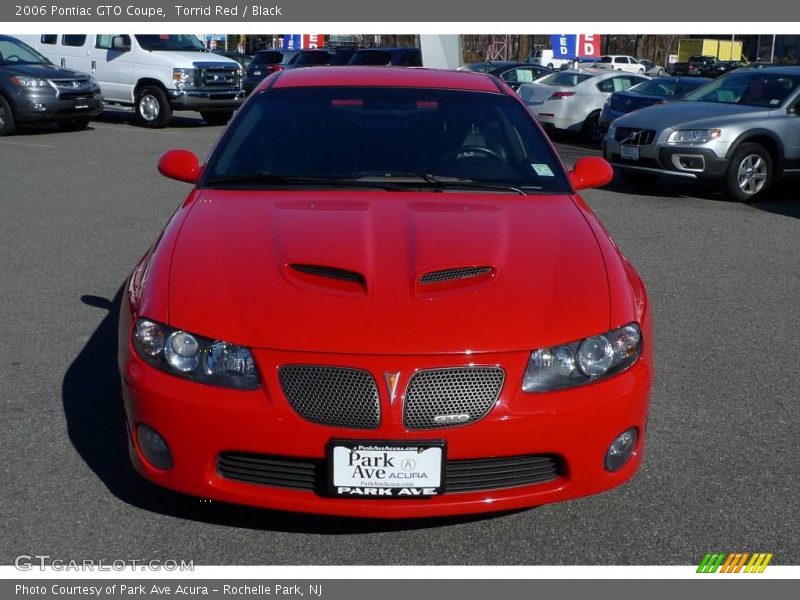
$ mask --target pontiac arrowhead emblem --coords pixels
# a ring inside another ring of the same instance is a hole
[[[396,394],[397,385],[399,380],[400,372],[390,373],[385,371],[385,379],[387,386],[390,402],[393,403],[395,398]]]

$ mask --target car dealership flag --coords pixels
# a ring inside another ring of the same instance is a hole
[[[551,36],[551,44],[553,52],[553,58],[560,59],[572,59],[586,57],[599,58],[602,38],[602,36],[593,34],[558,34]]]

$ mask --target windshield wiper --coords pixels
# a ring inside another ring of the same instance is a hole
[[[483,189],[499,191],[510,191],[522,195],[529,195],[522,189],[514,186],[501,184],[494,184],[475,181],[470,179],[438,176],[426,173],[402,172],[394,172],[383,175],[384,179],[393,178],[401,179],[406,178],[415,178],[420,179],[426,183],[434,186],[441,190],[450,187],[457,187]],[[380,176],[362,177],[362,180],[380,179]]]
[[[403,191],[403,187],[396,184],[381,182],[369,182],[348,177],[341,178],[286,175],[271,173],[258,173],[243,175],[225,176],[209,179],[203,182],[204,186],[247,184],[286,185],[334,187],[379,188],[388,191]]]

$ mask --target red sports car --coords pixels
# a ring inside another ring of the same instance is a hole
[[[203,498],[277,509],[352,516],[402,518],[516,509],[602,492],[631,479],[641,462],[652,377],[652,332],[650,310],[643,282],[576,190],[608,183],[613,172],[601,158],[582,158],[569,173],[528,109],[506,85],[490,75],[417,69],[325,67],[276,73],[262,82],[226,129],[203,167],[188,150],[169,150],[158,163],[162,174],[195,185],[158,240],[132,272],[121,308],[119,357],[132,460],[139,473],[154,483]]]

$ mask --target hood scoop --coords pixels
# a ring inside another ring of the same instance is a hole
[[[417,292],[423,294],[453,291],[462,288],[485,284],[494,280],[496,273],[495,268],[490,266],[461,266],[425,272],[417,280]]]
[[[366,292],[366,281],[364,276],[358,272],[333,266],[301,263],[287,264],[287,272],[295,281],[299,281],[309,284],[344,291]]]

